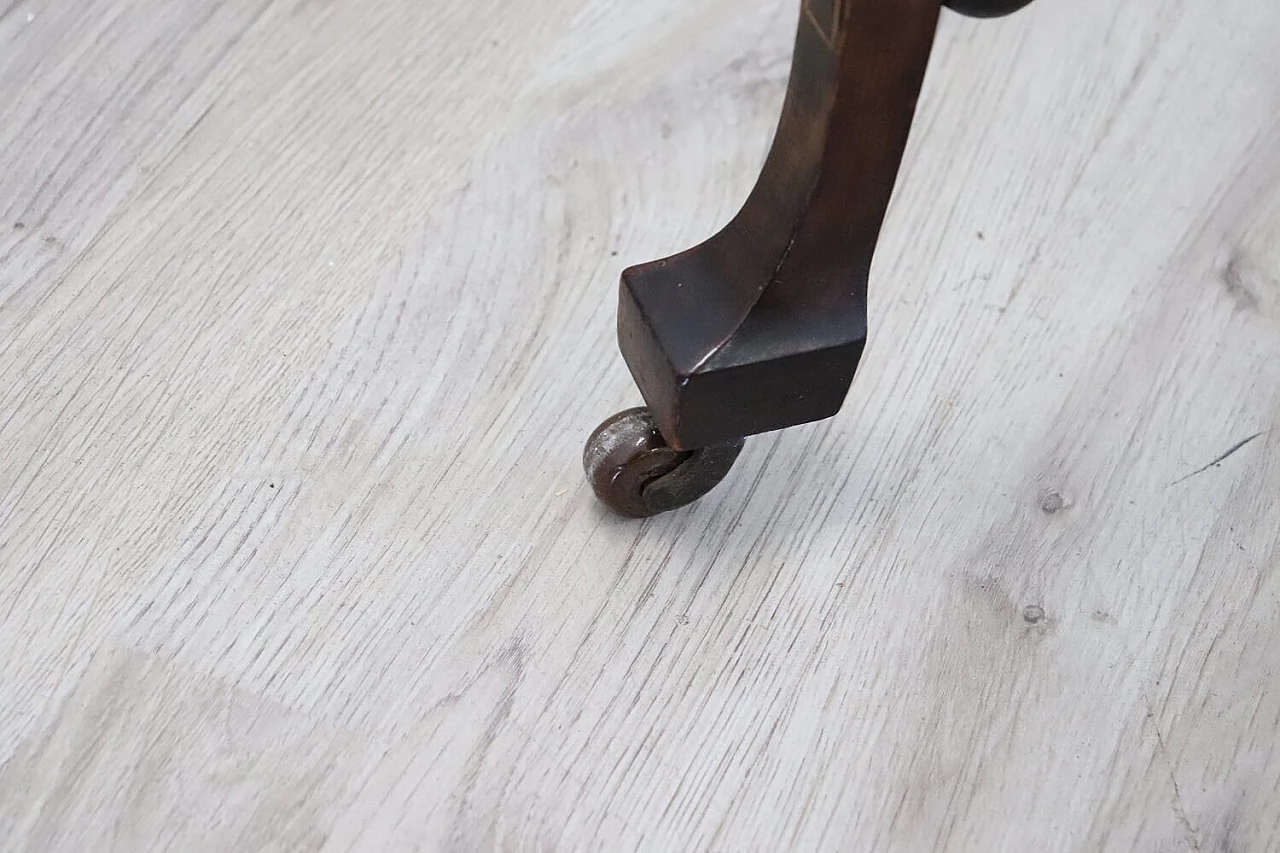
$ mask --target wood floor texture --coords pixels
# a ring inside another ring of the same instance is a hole
[[[87,851],[1195,851],[1280,851],[1280,5],[1270,0],[1043,0],[999,22],[945,15],[872,278],[871,340],[845,410],[835,420],[754,438],[727,482],[696,506],[643,523],[613,518],[595,504],[579,468],[581,442],[600,419],[639,400],[613,340],[620,269],[691,246],[731,217],[756,177],[785,93],[795,0],[377,0],[0,0],[0,851]]]

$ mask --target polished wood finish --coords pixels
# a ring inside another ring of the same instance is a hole
[[[691,449],[832,416],[840,409],[859,362],[867,335],[867,279],[876,244],[908,136],[934,36],[940,0],[804,0],[788,90],[774,144],[756,187],[740,213],[715,238],[679,255],[628,269],[623,275],[618,323],[621,350],[664,436],[673,447]]]
[[[897,177],[933,42],[940,0],[803,0],[787,95],[772,148],[753,192],[738,215],[713,238],[681,254],[630,268],[622,276],[618,322],[620,349],[667,443],[680,450],[719,445],[747,436],[830,417],[841,409],[866,343],[868,279],[879,233]],[[1004,16],[1026,6],[1029,0],[954,0],[948,5],[976,17]]]

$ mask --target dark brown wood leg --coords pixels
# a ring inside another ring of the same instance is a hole
[[[627,515],[651,515],[698,498],[725,476],[746,436],[831,417],[840,411],[867,341],[867,276],[911,126],[940,11],[940,0],[803,0],[790,81],[776,137],[758,182],[738,216],[710,240],[678,255],[628,268],[622,276],[618,325],[620,349],[650,410],[623,423],[613,418],[593,435],[583,456],[589,478],[602,500]],[[949,4],[968,15],[991,16],[1015,11],[1030,0],[954,0]],[[645,493],[664,498],[651,507]]]

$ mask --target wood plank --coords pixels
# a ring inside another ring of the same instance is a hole
[[[0,59],[0,163],[36,164],[3,175],[5,217],[32,220],[4,249],[0,407],[0,850],[371,850],[1278,850],[1280,839],[1280,99],[1280,10],[1260,1],[1038,4],[1003,22],[946,17],[873,279],[872,340],[845,412],[835,420],[753,439],[729,482],[695,507],[639,524],[607,516],[582,482],[576,455],[593,423],[636,399],[612,340],[614,281],[621,266],[691,245],[731,215],[758,169],[785,86],[794,9],[788,4],[587,1],[170,5],[64,0],[40,40]],[[23,45],[24,5],[0,17],[0,44]],[[78,236],[56,263],[38,253],[46,230]],[[137,129],[115,91],[136,91],[151,130]],[[92,24],[54,51],[54,35],[77,13]]]
[[[42,3],[13,3],[0,17],[0,97],[5,120],[0,129],[0,306],[0,331],[6,339],[29,318],[35,308],[206,111],[236,67],[239,49],[269,8],[268,0],[244,0],[215,4],[180,2],[60,0]]]
[[[57,401],[76,378],[72,361],[60,362],[69,340],[53,338],[42,318],[57,317],[74,295],[65,287],[66,277],[195,125],[238,68],[270,8],[265,0],[242,0],[219,4],[63,0],[54,3],[11,3],[0,15],[0,282],[0,423],[5,451],[0,456],[0,527],[6,532],[0,550],[6,571],[1,607],[7,628],[21,590],[40,557],[16,544],[40,517],[39,507],[64,509],[62,498],[47,493],[30,500],[29,485],[39,480],[43,467],[40,444],[65,414]],[[0,707],[0,757],[7,756],[46,700],[42,694],[16,698],[8,683]],[[47,684],[70,689],[69,674],[80,670],[68,648],[56,653],[69,670],[46,672]],[[68,566],[62,582],[73,583],[75,570]]]

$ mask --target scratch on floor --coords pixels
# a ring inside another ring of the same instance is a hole
[[[1256,433],[1240,441],[1209,463],[1185,476],[1174,481],[1170,486],[1174,486],[1211,468],[1221,464],[1221,463],[1254,440],[1269,432],[1269,430],[1264,430]]]
[[[1159,751],[1167,766],[1173,793],[1173,812],[1185,835],[1189,848],[1196,853],[1201,853],[1201,849],[1197,835],[1185,811],[1181,793],[1176,777],[1172,760],[1169,755],[1162,733],[1154,715],[1149,699],[1144,695],[1143,700],[1147,708],[1146,718],[1156,736]]]

